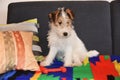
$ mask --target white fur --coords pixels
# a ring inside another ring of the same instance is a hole
[[[56,27],[54,24],[55,23],[50,23],[50,30],[48,34],[48,40],[49,44],[48,45],[50,48],[50,50],[47,57],[46,57],[45,61],[41,62],[41,65],[44,66],[49,66],[53,61],[56,56],[62,59],[63,59],[64,63],[64,66],[69,66],[67,67],[73,66],[77,66],[82,65],[82,61],[87,57],[91,57],[96,56],[100,53],[95,50],[87,51],[87,50],[84,44],[81,39],[79,39],[74,29],[72,24],[69,26],[66,25],[66,23],[68,19],[67,20],[64,13],[63,21],[61,25]],[[66,36],[64,36],[63,33],[66,32],[69,34]]]

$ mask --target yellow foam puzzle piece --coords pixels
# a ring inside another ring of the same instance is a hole
[[[84,66],[88,64],[89,62],[88,57],[86,57],[83,62]]]
[[[41,73],[42,72],[37,72],[33,75],[34,76],[29,79],[31,80],[36,80],[40,77]]]
[[[116,60],[113,62],[115,66],[115,68],[120,76],[120,63],[116,62],[118,61]]]

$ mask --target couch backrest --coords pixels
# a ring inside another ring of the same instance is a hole
[[[13,3],[9,5],[8,12],[8,23],[20,22],[21,21],[33,18],[38,18],[38,20],[40,24],[40,31],[39,29],[40,35],[39,33],[40,39],[40,44],[42,48],[44,54],[47,54],[49,49],[48,50],[47,43],[47,33],[49,28],[48,25],[48,14],[53,11],[60,7],[63,7],[72,9],[75,14],[75,18],[74,23],[75,29],[79,37],[82,39],[86,46],[88,50],[96,49],[97,50],[102,54],[112,54],[112,45],[111,28],[110,11],[110,5],[108,2],[104,1],[48,1],[44,2],[25,2]]]
[[[111,18],[112,32],[112,36],[113,40],[112,38],[113,42],[113,53],[117,54],[115,55],[120,55],[120,2],[118,1],[113,1],[111,4]]]

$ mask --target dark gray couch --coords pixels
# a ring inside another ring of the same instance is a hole
[[[12,23],[19,22],[29,19],[35,18],[39,18],[38,19],[40,25],[39,34],[40,40],[40,44],[38,44],[42,47],[43,53],[43,55],[47,55],[47,54],[49,50],[47,46],[47,41],[46,36],[47,38],[47,32],[49,28],[48,25],[48,13],[52,12],[53,11],[60,7],[63,7],[72,9],[75,14],[75,18],[74,23],[75,29],[79,37],[82,39],[86,46],[88,50],[94,49],[98,50],[101,54],[120,55],[120,3],[117,1],[115,1],[111,3],[109,3],[105,1],[49,1],[43,2],[43,1],[41,2],[27,2],[11,3],[8,8],[8,23]]]

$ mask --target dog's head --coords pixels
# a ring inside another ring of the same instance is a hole
[[[74,15],[72,11],[73,10],[61,8],[58,8],[57,10],[53,12],[48,15],[49,17],[49,24],[51,29],[55,31],[58,35],[60,37],[69,37],[71,34],[72,29],[73,31],[73,25],[72,24],[74,19]]]

